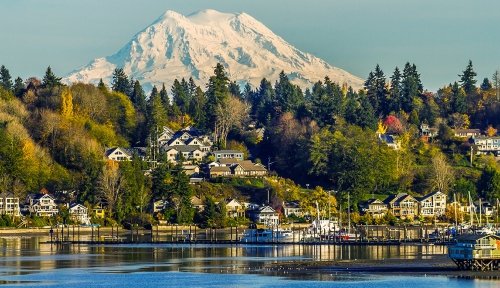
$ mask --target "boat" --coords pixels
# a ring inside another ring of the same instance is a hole
[[[301,241],[302,237],[301,233],[296,233],[289,229],[283,229],[279,228],[275,229],[269,228],[263,229],[249,229],[245,230],[242,237],[240,241],[244,243],[288,243],[297,242]]]

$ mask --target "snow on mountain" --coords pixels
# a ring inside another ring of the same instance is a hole
[[[167,11],[152,24],[134,36],[132,40],[112,56],[95,59],[86,66],[73,72],[64,79],[67,83],[72,82],[85,82],[96,83],[102,78],[105,83],[110,83],[114,69],[118,67],[123,68],[126,74],[140,81],[147,91],[155,84],[158,88],[164,83],[169,89],[175,79],[193,77],[198,85],[205,86],[217,63],[221,63],[225,68],[229,78],[243,85],[248,82],[254,87],[258,87],[260,80],[265,77],[273,83],[284,70],[292,82],[304,88],[311,87],[313,83],[328,77],[339,84],[345,83],[357,89],[362,87],[363,80],[314,56],[300,51],[275,34],[267,27],[246,13],[223,13],[213,10],[204,10],[185,17],[175,11]]]

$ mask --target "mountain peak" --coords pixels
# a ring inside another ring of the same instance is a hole
[[[169,9],[151,25],[135,35],[129,42],[116,53],[110,56],[97,59],[65,78],[65,82],[87,82],[96,83],[102,78],[110,83],[114,68],[121,67],[129,76],[139,80],[148,91],[153,85],[160,86],[164,83],[169,88],[175,79],[192,77],[203,87],[213,73],[213,69],[218,62],[224,66],[229,77],[241,85],[249,83],[256,88],[263,77],[274,82],[283,69],[292,82],[304,88],[308,87],[327,76],[340,84],[346,83],[356,89],[361,88],[363,83],[361,79],[333,66],[310,54],[300,51],[275,34],[263,24],[246,13],[225,13],[210,9],[205,9],[186,16]]]

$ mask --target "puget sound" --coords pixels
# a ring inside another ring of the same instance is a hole
[[[252,244],[132,243],[99,244],[93,243],[51,243],[49,235],[0,235],[1,246],[0,283],[2,287],[205,287],[382,287],[500,287],[500,274],[497,270],[486,273],[473,273],[465,271],[458,271],[447,255],[447,246],[429,243],[397,245],[339,245],[334,243],[325,245],[306,245]]]

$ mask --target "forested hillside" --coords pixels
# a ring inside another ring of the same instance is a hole
[[[415,64],[406,63],[402,71],[396,67],[391,76],[386,76],[378,65],[368,76],[363,90],[357,91],[326,78],[304,91],[292,84],[283,72],[276,84],[263,79],[258,87],[246,86],[242,89],[228,78],[222,65],[217,65],[206,87],[198,87],[192,79],[177,79],[171,87],[154,87],[147,96],[138,80],[130,79],[121,69],[116,69],[110,87],[101,82],[98,86],[79,83],[65,86],[49,67],[42,78],[12,79],[8,69],[2,65],[0,74],[0,192],[12,192],[19,197],[46,189],[61,199],[94,205],[104,200],[111,216],[119,221],[147,210],[152,199],[165,196],[175,204],[164,216],[180,223],[192,221],[195,215],[188,201],[193,194],[208,193],[213,201],[246,190],[227,192],[241,184],[208,183],[194,187],[188,184],[188,177],[172,164],[154,165],[137,158],[130,162],[112,163],[103,157],[105,147],[153,147],[158,131],[164,126],[177,129],[191,125],[212,134],[217,148],[242,150],[252,159],[269,167],[280,176],[294,181],[273,178],[252,184],[257,191],[270,190],[274,203],[286,200],[302,200],[314,207],[314,200],[326,197],[324,190],[335,190],[340,200],[350,193],[352,208],[356,210],[358,201],[391,193],[404,192],[417,195],[436,190],[465,197],[469,193],[492,200],[500,198],[500,167],[493,155],[476,155],[477,149],[466,139],[455,137],[452,129],[477,128],[492,136],[500,129],[499,72],[478,83],[471,61],[454,82],[444,86],[435,93],[425,90]],[[421,139],[419,128],[422,123],[438,129],[438,135],[430,140]],[[392,149],[377,136],[386,133],[396,136],[400,149]],[[296,185],[325,189],[304,190]]]

